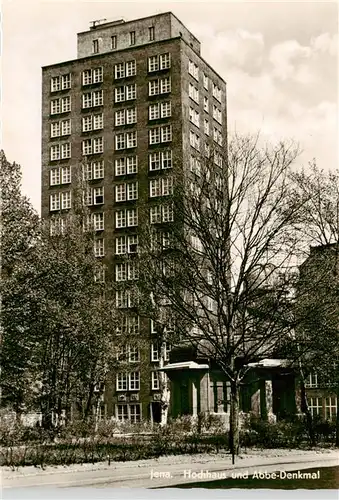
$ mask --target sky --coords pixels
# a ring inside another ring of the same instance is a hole
[[[123,18],[129,20],[171,10],[202,43],[202,55],[227,82],[229,131],[243,134],[260,132],[263,137],[273,141],[292,139],[299,143],[302,151],[296,167],[306,167],[315,158],[320,168],[335,170],[338,165],[338,4],[333,2],[291,2],[189,1],[107,1],[53,0],[2,0],[2,44],[1,147],[5,152],[7,159],[21,164],[23,173],[23,193],[28,196],[36,209],[40,212],[41,126],[41,67],[76,58],[76,33],[88,30],[90,21],[104,18],[108,21]]]

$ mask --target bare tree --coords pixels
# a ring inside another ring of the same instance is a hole
[[[231,396],[230,425],[230,446],[233,456],[239,452],[239,388],[252,360],[272,355],[279,339],[289,326],[286,302],[297,239],[293,228],[304,201],[294,198],[290,180],[291,168],[298,155],[298,148],[292,143],[280,143],[274,146],[259,147],[259,137],[235,137],[230,141],[228,153],[223,156],[216,150],[208,157],[192,156],[190,166],[177,171],[172,196],[161,200],[170,221],[173,209],[173,221],[164,224],[151,213],[149,221],[141,231],[141,286],[145,295],[153,293],[169,304],[175,318],[176,333],[218,364],[229,380]],[[152,243],[168,233],[170,243],[165,248]]]

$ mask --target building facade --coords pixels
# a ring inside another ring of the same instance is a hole
[[[149,217],[150,224],[157,224],[165,232],[175,216],[175,210],[169,201],[177,175],[195,175],[200,155],[212,155],[216,165],[222,168],[222,159],[227,139],[226,83],[200,55],[200,43],[171,12],[126,22],[122,20],[101,24],[95,21],[89,30],[77,35],[77,59],[44,67],[42,71],[42,216],[51,221],[51,232],[62,229],[64,219],[73,208],[75,192],[80,177],[85,184],[84,203],[88,206],[96,235],[94,250],[96,257],[104,262],[107,269],[105,279],[117,283],[138,280],[138,230],[141,217]],[[146,348],[140,349],[130,346],[128,356],[129,363],[127,369],[114,375],[113,383],[107,388],[102,409],[104,414],[123,420],[137,421],[143,418],[160,419],[159,384],[156,370],[159,362],[159,350],[151,322],[129,313],[133,306],[132,299],[125,289],[116,290],[116,307],[127,312],[120,329],[128,329],[131,335],[146,337],[149,341]]]

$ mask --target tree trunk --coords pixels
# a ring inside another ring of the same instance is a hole
[[[236,463],[235,462],[235,456],[237,456],[239,452],[239,391],[239,385],[237,379],[235,380],[231,380],[231,390],[230,413],[230,420],[229,441],[229,445],[230,451],[232,455],[232,464]]]
[[[335,446],[338,447],[339,447],[339,385],[338,383],[336,391],[337,401],[337,406],[336,411],[337,409],[336,416],[336,425],[335,442]]]
[[[167,378],[165,373],[159,370],[159,384],[161,392],[161,415],[160,424],[162,427],[167,425],[168,419],[168,412],[170,397],[170,392],[168,388],[168,383]],[[163,368],[165,363],[166,342],[162,342],[160,351],[159,368]]]
[[[301,374],[300,388],[301,402],[301,411],[305,414],[306,420],[306,425],[310,443],[311,446],[315,446],[316,443],[312,415],[309,408],[306,393],[305,385],[303,375]]]

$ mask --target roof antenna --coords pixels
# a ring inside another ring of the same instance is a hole
[[[105,18],[102,19],[94,20],[90,22],[90,28],[93,29],[94,29],[99,25],[108,20]]]

